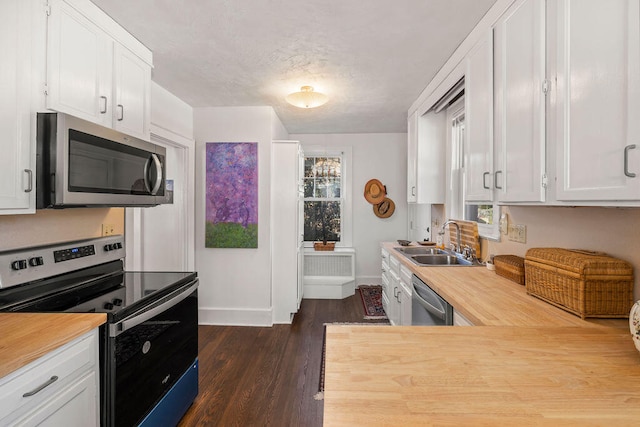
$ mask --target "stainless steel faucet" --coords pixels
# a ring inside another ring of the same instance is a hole
[[[450,224],[454,225],[456,229],[456,242],[457,242],[454,246],[453,250],[456,252],[460,253],[461,249],[461,240],[460,227],[455,221],[449,220],[443,224],[442,229],[444,232],[446,227],[446,226]]]

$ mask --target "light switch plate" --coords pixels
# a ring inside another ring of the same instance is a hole
[[[514,225],[508,225],[508,237],[510,241],[521,243],[526,243],[526,225],[518,224]]]

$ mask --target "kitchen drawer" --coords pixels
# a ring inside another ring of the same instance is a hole
[[[39,359],[0,379],[0,425],[4,425],[7,417],[13,418],[53,395],[57,394],[72,381],[91,368],[95,367],[96,363],[97,329],[47,354]],[[36,391],[39,387],[51,381],[51,383],[33,395],[25,397],[24,394]]]
[[[400,260],[393,256],[389,256],[389,263],[391,271],[395,272],[398,276],[400,273]]]
[[[382,288],[383,294],[389,295],[389,276],[388,278],[387,274],[383,274],[382,277]]]
[[[385,249],[381,249],[381,253],[382,265],[388,267],[389,265],[389,258],[390,258],[389,254]]]
[[[410,287],[412,282],[412,276],[413,274],[411,270],[407,267],[403,265],[400,265],[400,276],[401,282],[402,282]]]

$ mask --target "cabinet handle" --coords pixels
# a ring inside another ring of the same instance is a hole
[[[36,394],[41,391],[45,388],[52,384],[56,381],[58,380],[58,376],[52,376],[51,378],[44,383],[33,390],[29,392],[23,394],[23,397],[30,397]]]
[[[106,96],[100,96],[100,100],[101,98],[103,101],[103,107],[100,111],[101,114],[105,114],[107,111],[107,104],[108,100]]]
[[[415,192],[415,188],[417,187],[413,186],[412,187],[411,193],[413,197],[414,196],[416,195]]]
[[[397,294],[396,292],[398,288],[396,287],[394,287],[394,296],[397,300]]]
[[[630,144],[632,145],[627,145],[624,149],[624,172],[625,176],[632,178],[636,177],[636,173],[629,172],[628,165],[628,152],[631,150],[636,148],[636,144]]]
[[[489,174],[490,176],[490,172],[484,172],[483,175],[483,188],[486,189],[490,189],[490,188],[486,183],[486,178]]]
[[[399,297],[400,297],[401,290],[399,290],[396,296],[396,299],[399,304],[401,302]]]
[[[118,121],[122,121],[124,118],[124,108],[122,104],[118,104],[117,106],[120,112],[120,114],[118,118],[117,119]]]
[[[27,178],[28,186],[24,191],[24,192],[29,193],[33,190],[33,174],[32,170],[28,169],[24,169],[24,171],[27,175]]]
[[[498,186],[498,174],[502,175],[502,172],[503,171],[499,170],[494,173],[494,184],[496,189],[502,189],[502,187],[500,186]]]

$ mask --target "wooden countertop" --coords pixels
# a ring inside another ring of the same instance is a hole
[[[81,314],[73,313],[0,313],[0,378],[28,364],[49,352],[101,325],[106,322],[106,314],[86,313]]]
[[[635,349],[628,331],[606,327],[408,327],[327,325],[324,413],[324,426],[453,425],[485,426],[542,425],[564,426],[613,425],[617,426],[638,425],[640,417],[640,353]]]
[[[385,242],[380,245],[408,268],[454,307],[458,311],[475,325],[492,326],[597,326],[604,325],[628,328],[627,319],[582,319],[547,303],[526,293],[525,287],[502,277],[482,266],[474,267],[446,267],[442,266],[422,267],[415,265],[394,248],[400,246],[396,243]]]

